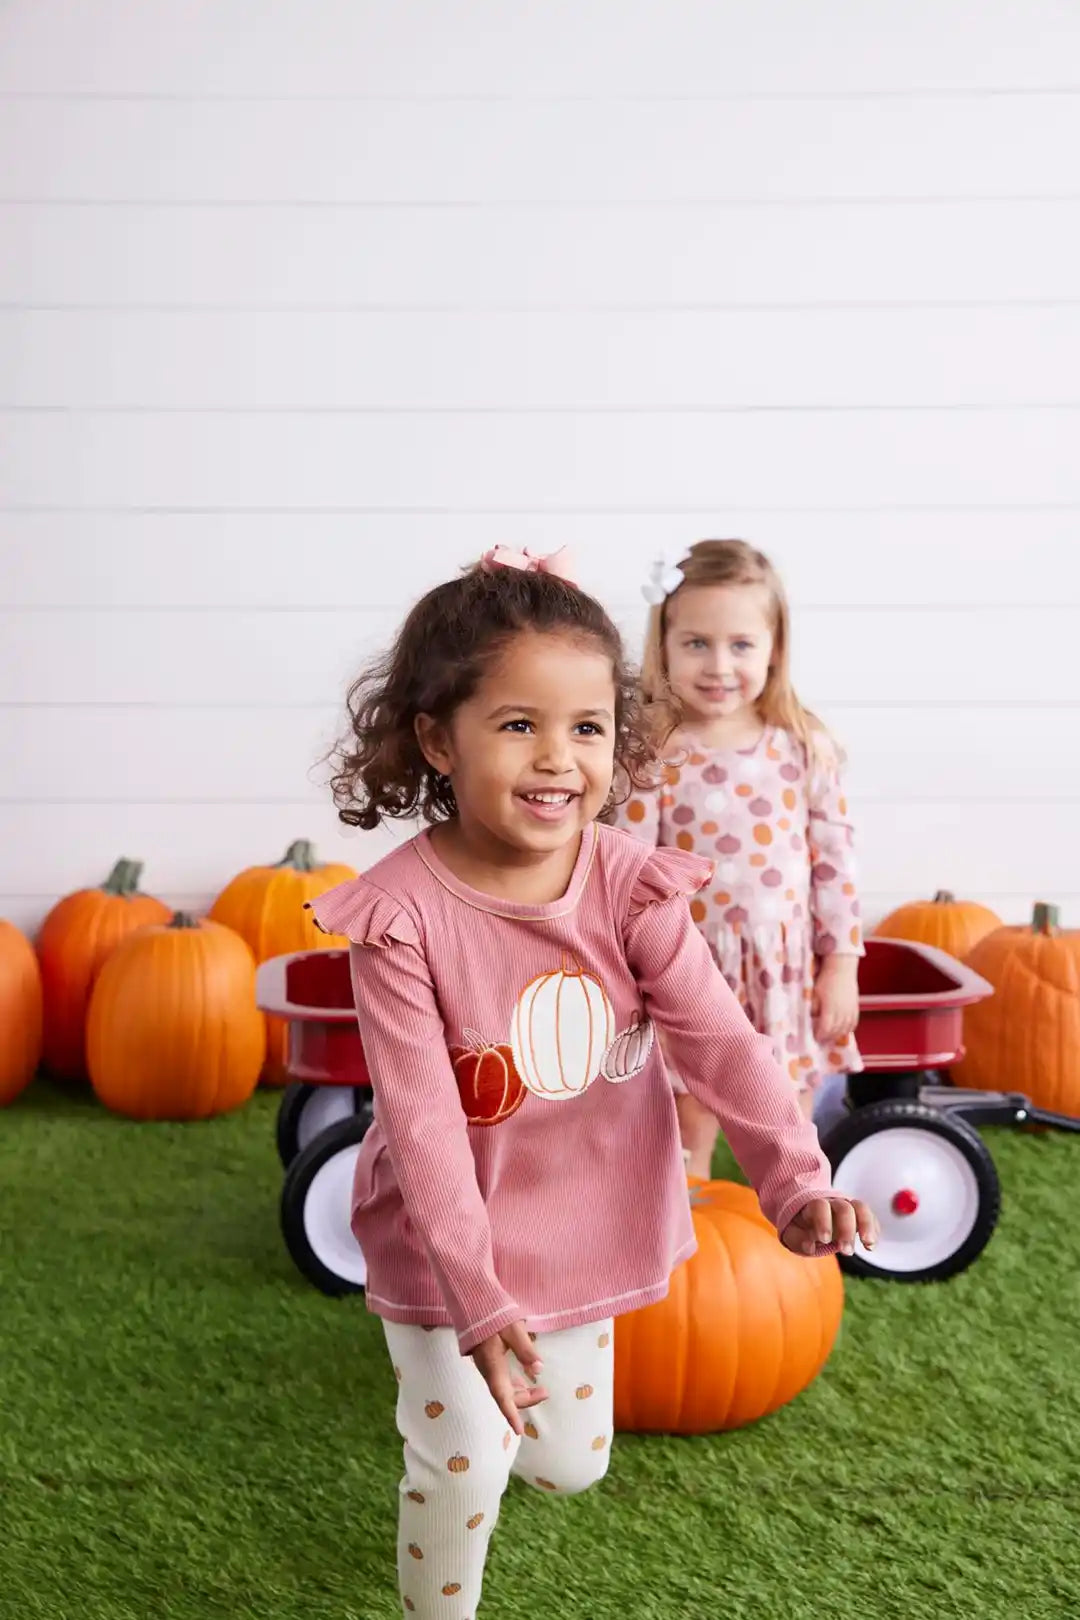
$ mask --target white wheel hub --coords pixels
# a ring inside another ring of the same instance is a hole
[[[979,1186],[969,1160],[952,1140],[931,1130],[900,1126],[880,1129],[857,1143],[835,1168],[835,1184],[846,1197],[864,1200],[878,1218],[881,1236],[869,1259],[882,1271],[897,1273],[919,1272],[945,1262],[960,1249],[976,1226],[980,1202]]]
[[[355,1166],[360,1147],[358,1143],[341,1149],[327,1160],[312,1178],[303,1204],[303,1220],[306,1237],[315,1256],[332,1274],[362,1288],[366,1284],[367,1272],[363,1254],[351,1230],[349,1222]]]
[[[353,1116],[355,1111],[352,1087],[321,1086],[310,1094],[301,1108],[297,1125],[298,1151],[305,1149],[314,1138],[330,1125]]]

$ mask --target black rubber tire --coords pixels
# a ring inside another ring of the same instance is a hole
[[[985,1249],[997,1225],[1001,1203],[1001,1186],[992,1156],[976,1130],[963,1119],[915,1101],[891,1100],[856,1109],[836,1124],[821,1145],[829,1159],[838,1189],[843,1191],[841,1164],[855,1146],[869,1136],[897,1127],[924,1129],[947,1139],[960,1151],[972,1170],[978,1188],[979,1200],[974,1225],[961,1246],[939,1263],[919,1271],[906,1272],[892,1271],[876,1263],[864,1253],[838,1257],[843,1270],[851,1275],[907,1283],[942,1281],[965,1270]]]
[[[352,1117],[339,1121],[322,1131],[301,1151],[287,1170],[281,1195],[280,1214],[282,1232],[291,1257],[304,1277],[325,1295],[335,1297],[364,1292],[362,1286],[329,1269],[315,1253],[308,1239],[304,1218],[305,1201],[315,1175],[334,1155],[361,1142],[371,1125],[371,1110],[366,1107]],[[342,1220],[347,1220],[347,1210],[342,1210]]]
[[[284,1089],[278,1111],[276,1126],[276,1142],[278,1155],[283,1167],[287,1170],[301,1150],[299,1137],[301,1117],[309,1100],[323,1088],[308,1082],[292,1082]],[[353,1111],[359,1114],[370,1102],[370,1094],[364,1087],[336,1088],[351,1091]]]

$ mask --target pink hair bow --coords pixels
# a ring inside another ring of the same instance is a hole
[[[565,547],[545,556],[535,555],[526,550],[519,552],[498,544],[482,556],[480,565],[487,571],[499,567],[513,568],[528,572],[537,572],[549,574],[576,586],[577,582],[568,551]]]

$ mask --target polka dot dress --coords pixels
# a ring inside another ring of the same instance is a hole
[[[692,914],[709,941],[715,959],[757,1029],[773,1037],[778,1059],[799,1089],[815,1089],[829,1072],[858,1072],[863,1066],[853,1039],[822,1049],[811,1026],[815,958],[836,953],[863,954],[863,937],[854,878],[853,837],[838,769],[825,765],[808,765],[805,748],[786,731],[770,727],[750,750],[710,750],[685,735],[677,744],[662,787],[653,794],[636,794],[618,813],[619,824],[650,842],[703,854],[715,862],[714,888],[692,902]]]

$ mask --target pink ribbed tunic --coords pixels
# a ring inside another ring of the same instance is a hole
[[[621,830],[595,825],[587,829],[567,892],[559,901],[530,907],[467,888],[441,863],[424,832],[361,876],[311,903],[320,927],[350,938],[358,1019],[375,1090],[375,1122],[360,1149],[353,1192],[352,1227],[368,1262],[368,1306],[393,1322],[454,1326],[463,1353],[520,1318],[535,1332],[548,1332],[635,1310],[664,1296],[671,1271],[695,1249],[675,1105],[654,1034],[656,1026],[688,1089],[715,1112],[769,1219],[781,1230],[808,1201],[830,1192],[829,1168],[765,1037],[755,1034],[692,921],[688,901],[711,877],[710,862],[677,850],[651,848]]]

